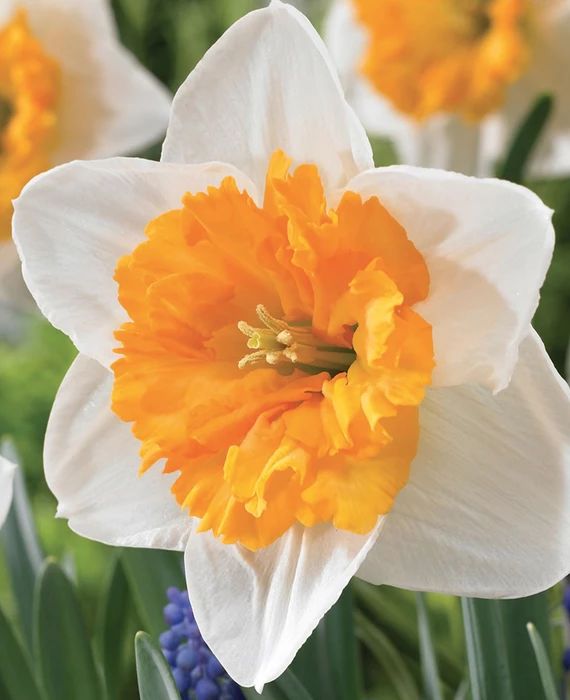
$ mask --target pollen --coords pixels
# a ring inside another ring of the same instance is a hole
[[[335,210],[328,206],[317,167],[304,163],[291,172],[291,161],[278,151],[269,162],[264,202],[258,203],[230,177],[202,192],[185,194],[180,208],[163,214],[148,224],[145,241],[119,261],[116,272],[120,301],[131,319],[116,331],[119,358],[114,364],[113,411],[130,424],[141,445],[141,475],[159,461],[164,472],[178,474],[172,490],[181,507],[200,520],[200,530],[210,530],[225,543],[239,543],[253,551],[268,546],[296,523],[309,527],[325,522],[355,533],[367,533],[390,508],[407,479],[419,438],[419,410],[434,367],[431,326],[412,308],[429,293],[429,277],[425,262],[402,228],[375,196],[365,201],[357,193],[345,192]]]
[[[23,186],[33,177],[51,166],[50,156],[56,140],[57,112],[60,89],[60,72],[57,62],[46,53],[30,29],[25,10],[18,10],[9,23],[0,28],[0,239],[9,238],[11,233],[12,200],[18,196]]]
[[[531,56],[532,36],[532,14],[529,0],[353,0],[357,16],[367,35],[367,46],[361,69],[374,88],[392,102],[401,112],[420,120],[438,113],[458,114],[468,121],[478,121],[500,107],[510,85],[517,81],[527,68]]]

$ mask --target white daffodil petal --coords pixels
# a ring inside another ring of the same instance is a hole
[[[227,176],[233,176],[238,184],[256,197],[254,185],[233,167],[215,163],[196,166],[160,163],[137,159],[116,158],[102,161],[76,162],[61,166],[32,180],[14,204],[13,235],[23,263],[24,278],[41,311],[52,324],[70,336],[80,351],[108,366],[115,358],[112,351],[117,344],[112,333],[128,318],[117,300],[117,290],[113,277],[118,260],[142,242],[146,225],[158,215],[180,207],[183,193],[204,191],[208,185],[217,185]]]
[[[144,547],[180,550],[184,549],[192,519],[179,507],[170,491],[173,475],[163,475],[159,465],[142,475],[138,476],[140,443],[133,436],[129,425],[119,420],[110,410],[113,375],[92,359],[80,355],[72,365],[57,394],[46,433],[44,463],[46,480],[58,502],[57,515],[68,519],[71,529],[85,537],[113,545]]]
[[[375,195],[405,228],[410,238],[424,256],[430,272],[431,284],[428,299],[415,308],[433,327],[436,365],[432,381],[436,387],[476,382],[496,392],[507,386],[517,360],[519,343],[529,332],[531,319],[538,303],[540,289],[551,259],[554,241],[550,210],[529,190],[505,181],[472,178],[454,173],[403,166],[395,166],[362,173],[347,184],[347,189],[361,194],[366,199]]]
[[[260,693],[263,685],[281,675],[322,617],[336,601],[377,538],[380,525],[369,535],[363,536],[336,530],[329,524],[311,528],[293,527],[273,544],[254,553],[236,545],[224,545],[210,533],[191,533],[185,555],[186,578],[195,616],[203,637],[229,674],[242,686],[255,686]]]
[[[521,358],[508,389],[495,396],[473,385],[429,391],[421,411],[421,436],[418,454],[413,464],[410,481],[398,497],[377,542],[358,575],[370,582],[477,597],[516,597],[529,595],[550,587],[566,575],[570,567],[570,391],[554,369],[538,336],[534,332],[521,344]]]
[[[206,55],[179,90],[174,100],[171,119],[163,149],[162,160],[177,162],[196,162],[219,160],[232,163],[250,176],[262,192],[269,158],[276,149],[282,149],[297,162],[317,162],[327,188],[343,186],[351,176],[373,164],[371,148],[363,128],[345,101],[338,79],[322,42],[306,18],[291,6],[274,1],[269,7],[249,14],[234,24]]]
[[[4,458],[0,456],[0,528],[1,528],[8,514],[12,500],[13,492],[13,485],[16,466]]]
[[[18,5],[26,8],[32,29],[46,51],[58,61],[61,71],[61,94],[58,115],[58,127],[60,138],[52,155],[54,163],[62,163],[75,158],[101,158],[109,156],[134,153],[161,139],[165,132],[168,121],[172,97],[168,90],[121,45],[116,32],[109,0],[90,0],[84,3],[73,0],[19,0]]]

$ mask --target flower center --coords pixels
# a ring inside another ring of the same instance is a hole
[[[260,328],[254,327],[243,321],[238,321],[238,329],[248,338],[246,346],[254,351],[244,355],[237,364],[240,369],[253,365],[267,364],[275,368],[280,374],[287,375],[292,374],[295,368],[311,374],[317,374],[324,371],[334,376],[347,370],[356,358],[356,354],[352,348],[325,344],[313,334],[310,322],[290,324],[281,319],[273,318],[262,304],[256,307],[257,316],[264,326]]]
[[[361,70],[378,91],[382,93],[401,111],[420,120],[438,113],[455,113],[469,120],[479,120],[500,107],[508,87],[519,78],[527,66],[530,54],[530,0],[358,0],[354,0],[358,18],[367,31],[369,42]]]
[[[57,122],[56,111],[59,98],[60,73],[58,64],[48,55],[30,30],[25,10],[20,10],[0,31],[0,240],[9,237],[11,232],[12,202],[20,193],[21,189],[33,177],[52,166],[50,156],[55,142]]]

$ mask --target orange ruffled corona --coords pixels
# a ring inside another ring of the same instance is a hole
[[[134,423],[134,434],[141,442],[142,472],[164,458],[166,472],[180,473],[172,489],[179,503],[226,543],[240,543],[252,550],[267,546],[297,522],[308,527],[324,521],[358,534],[370,531],[406,482],[418,442],[418,407],[431,380],[433,357],[431,326],[410,308],[428,294],[429,276],[423,259],[400,226],[375,197],[363,202],[357,194],[346,192],[335,210],[328,210],[317,167],[303,164],[289,175],[290,160],[278,151],[270,163],[262,209],[229,177],[203,193],[184,195],[182,209],[168,212],[148,224],[146,241],[119,262],[116,272],[120,301],[132,319],[116,332],[122,358],[114,363],[113,409],[121,419]]]
[[[51,166],[50,153],[54,144],[57,124],[56,113],[60,87],[60,71],[57,63],[45,53],[41,45],[34,37],[29,27],[25,11],[20,10],[7,25],[0,29],[0,239],[9,238],[11,233],[12,199],[16,198],[25,184],[33,177]]]
[[[362,71],[376,89],[389,99],[399,110],[419,120],[441,112],[458,114],[471,121],[478,121],[501,106],[508,86],[519,78],[528,64],[530,51],[531,10],[529,0],[353,0],[358,18],[368,33],[368,46],[362,65]]]

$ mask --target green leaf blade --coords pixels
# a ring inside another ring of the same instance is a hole
[[[362,674],[359,665],[359,659],[354,628],[354,607],[352,591],[349,585],[343,591],[338,601],[327,614],[324,619],[324,631],[335,695],[338,700],[356,700],[362,696]]]
[[[135,650],[138,686],[140,694],[140,700],[180,700],[180,696],[166,660],[158,646],[146,632],[138,632],[135,638]]]
[[[515,700],[509,663],[509,658],[499,601],[462,598],[462,603],[471,691],[473,700]]]
[[[499,178],[518,183],[523,181],[527,165],[552,112],[554,101],[551,95],[545,94],[538,98],[527,115],[521,123],[512,140],[505,159],[497,174]]]
[[[43,556],[29,502],[21,468],[17,468],[14,480],[14,493],[12,505],[2,530],[2,537],[6,558],[7,567],[20,619],[22,631],[27,644],[32,645],[33,641],[33,608],[34,594],[37,577],[42,566]],[[3,443],[2,448],[2,453],[13,462],[19,463],[17,454],[11,443]]]
[[[437,660],[431,633],[428,611],[424,593],[416,593],[416,599],[420,648],[420,656],[425,695],[427,700],[443,700]]]
[[[399,700],[419,700],[420,695],[413,676],[399,651],[384,632],[366,618],[361,612],[357,611],[356,616],[357,632],[358,637],[373,656],[390,681],[397,694]]]
[[[539,671],[543,689],[546,700],[558,700],[559,696],[556,688],[556,684],[552,672],[546,648],[542,638],[534,624],[530,622],[527,625],[527,629],[534,652]]]
[[[128,582],[121,562],[120,553],[114,559],[111,565],[108,581],[103,595],[98,614],[96,639],[99,657],[103,671],[107,694],[107,700],[120,700],[125,664],[125,652],[133,654],[132,641],[134,634],[131,627],[130,613],[132,609]]]
[[[185,590],[185,582],[180,555],[174,552],[128,548],[122,551],[121,558],[137,612],[146,632],[157,638],[165,628],[163,617],[163,609],[166,604],[166,591],[171,586],[176,586]]]
[[[277,679],[266,686],[260,696],[253,688],[241,688],[246,700],[315,700],[312,696],[292,671],[287,670]]]
[[[86,628],[74,588],[61,569],[54,561],[47,561],[38,580],[35,604],[35,648],[43,686],[48,700],[100,700],[103,696],[100,680],[96,668]]]
[[[31,666],[9,622],[0,608],[0,680],[6,700],[42,700],[40,689],[32,672]]]

